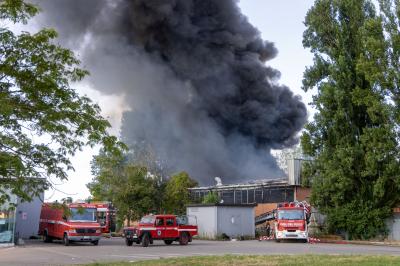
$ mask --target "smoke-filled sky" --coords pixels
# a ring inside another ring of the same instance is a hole
[[[270,154],[270,150],[288,147],[296,143],[298,134],[307,119],[306,105],[292,91],[299,92],[301,74],[307,62],[297,62],[306,51],[302,50],[297,55],[293,52],[301,46],[302,22],[311,1],[295,4],[291,1],[278,4],[268,1],[243,0],[238,7],[235,0],[151,0],[112,1],[102,0],[39,0],[39,4],[43,10],[36,24],[54,27],[59,31],[61,44],[75,50],[91,74],[84,84],[78,84],[79,89],[93,98],[92,91],[107,115],[111,114],[118,124],[122,114],[120,133],[123,140],[131,146],[146,142],[171,171],[186,170],[202,184],[212,184],[215,176],[221,176],[224,183],[242,182],[251,179],[277,178],[283,176]],[[270,60],[282,53],[279,40],[293,60],[285,63],[286,69],[299,65],[296,75],[279,81],[281,71],[284,78],[284,69],[272,69]],[[291,89],[283,85],[285,80],[296,81]],[[77,172],[70,178],[82,178],[82,170],[76,167]],[[89,162],[91,153],[80,155],[87,156]],[[268,29],[278,35],[268,34]]]

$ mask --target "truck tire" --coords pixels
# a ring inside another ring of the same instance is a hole
[[[142,242],[141,240],[142,243],[141,243],[143,247],[148,247],[150,243],[150,239],[149,234],[145,233],[142,238]]]
[[[44,231],[43,236],[43,240],[45,243],[49,243],[52,242],[52,238],[49,236],[48,235],[47,231]]]
[[[133,242],[132,240],[126,239],[125,240],[125,244],[128,246],[132,246]]]
[[[67,234],[65,233],[64,232],[63,243],[65,246],[69,246],[70,242]]]
[[[91,242],[94,246],[97,246],[99,244],[99,240],[96,240]]]
[[[179,244],[182,245],[187,245],[189,241],[189,237],[187,232],[182,232],[179,239]]]
[[[167,245],[171,245],[173,241],[174,240],[164,240],[164,243]]]

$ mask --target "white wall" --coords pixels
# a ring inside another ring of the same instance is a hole
[[[15,231],[19,238],[23,238],[26,239],[32,236],[36,236],[38,235],[40,215],[42,203],[43,201],[44,193],[41,193],[40,197],[36,197],[30,202],[25,202],[21,203],[19,200],[16,210],[16,220]]]
[[[393,218],[390,218],[386,220],[387,228],[389,230],[388,234],[388,238],[389,240],[400,241],[400,213],[394,213]]]
[[[215,206],[197,206],[195,207],[187,207],[187,215],[192,216],[196,216],[197,219],[198,231],[199,236],[203,238],[214,239],[217,235],[217,207]]]
[[[242,207],[222,206],[218,206],[217,211],[218,222],[217,231],[217,235],[225,234],[232,238],[236,238],[242,236],[249,236],[254,237],[255,235],[254,207]]]
[[[254,207],[225,206],[189,206],[187,209],[187,215],[196,216],[198,225],[199,236],[203,238],[215,239],[217,236],[221,236],[223,233],[232,238],[236,238],[242,236],[248,236],[255,237]]]

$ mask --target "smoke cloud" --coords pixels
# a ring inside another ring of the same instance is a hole
[[[121,130],[121,137],[128,144],[133,146],[146,143],[171,172],[185,170],[202,184],[214,183],[214,176],[221,176],[224,183],[240,182],[251,179],[275,178],[283,176],[269,150],[288,147],[298,142],[297,133],[301,130],[307,119],[306,106],[286,86],[278,85],[279,72],[265,65],[266,61],[276,56],[277,51],[272,43],[262,40],[257,29],[251,25],[233,0],[84,0],[39,0],[38,4],[43,11],[36,21],[41,25],[54,27],[59,31],[61,43],[77,51],[85,66],[91,73],[89,80],[93,87],[105,94],[123,94],[130,109],[124,113]]]

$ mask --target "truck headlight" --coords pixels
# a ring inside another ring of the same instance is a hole
[[[97,228],[96,233],[101,233],[101,229],[98,229]]]
[[[76,230],[74,229],[69,229],[68,232],[71,233],[76,233]]]

